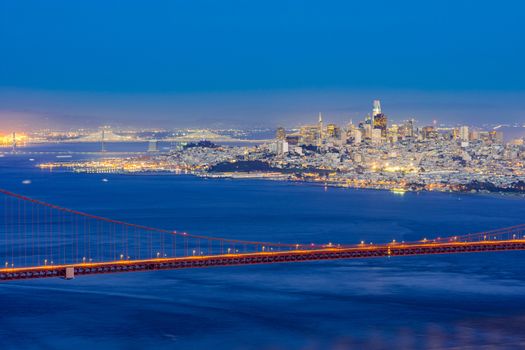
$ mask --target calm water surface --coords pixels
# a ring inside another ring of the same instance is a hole
[[[81,277],[70,282],[58,279],[2,283],[0,287],[0,349],[211,349],[421,349],[462,348],[509,349],[525,347],[525,252],[508,252],[465,255],[358,260],[238,267]],[[362,240],[378,242],[460,234],[496,228],[525,222],[525,200],[521,197],[430,193],[408,193],[402,196],[380,191],[336,189],[281,182],[208,180],[185,176],[145,175],[91,175],[40,171],[33,166],[40,161],[54,159],[54,155],[0,157],[0,187],[64,206],[134,223],[223,237],[283,242],[356,243]],[[31,184],[23,185],[22,180],[31,180]]]

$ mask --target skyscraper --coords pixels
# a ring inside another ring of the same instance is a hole
[[[387,129],[387,116],[381,113],[375,116],[374,119],[373,129],[377,129],[381,130],[381,133],[382,137],[386,137]]]
[[[373,101],[373,105],[372,118],[373,118],[377,115],[381,114],[381,105],[380,100],[375,100]]]
[[[323,121],[321,111],[319,114],[318,121],[319,133],[318,146],[321,146],[323,142]]]
[[[314,145],[318,144],[319,136],[319,129],[317,125],[305,125],[300,128],[300,131],[301,143],[307,145]]]
[[[340,138],[341,134],[341,129],[335,124],[331,123],[327,125],[326,130],[326,137],[329,138]]]
[[[284,128],[282,127],[278,127],[276,130],[276,139],[281,140],[285,140],[286,136],[286,132]]]
[[[381,131],[381,135],[382,137],[386,137],[387,133],[387,119],[386,115],[382,114],[381,111],[381,107],[380,100],[374,100],[373,102],[372,121],[373,129],[380,129]]]

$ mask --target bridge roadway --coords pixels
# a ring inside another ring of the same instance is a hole
[[[88,263],[82,263],[67,265],[59,265],[0,269],[0,281],[58,277],[65,278],[67,270],[77,276],[113,273],[196,268],[277,263],[299,262],[344,259],[425,255],[442,254],[452,254],[525,250],[525,239],[517,240],[481,241],[478,242],[418,243],[403,244],[397,243],[378,245],[363,245],[339,248],[328,248],[309,250],[294,250],[278,252],[266,252],[183,257],[175,258],[162,258],[139,260],[122,260],[106,262]]]

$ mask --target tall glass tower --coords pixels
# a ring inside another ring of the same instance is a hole
[[[373,106],[372,117],[374,117],[379,114],[381,114],[381,107],[380,100],[374,100],[373,102]]]

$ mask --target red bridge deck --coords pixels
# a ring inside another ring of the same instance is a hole
[[[73,272],[75,276],[113,273],[179,269],[261,264],[299,262],[325,260],[346,259],[423,255],[505,251],[520,250],[525,250],[525,239],[517,240],[484,241],[474,242],[430,243],[395,244],[369,246],[365,245],[348,248],[330,248],[310,250],[294,250],[283,252],[267,252],[202,256],[175,258],[168,258],[137,260],[124,260],[96,263],[82,263],[76,264],[0,269],[0,281],[58,277],[66,277],[66,271]]]

